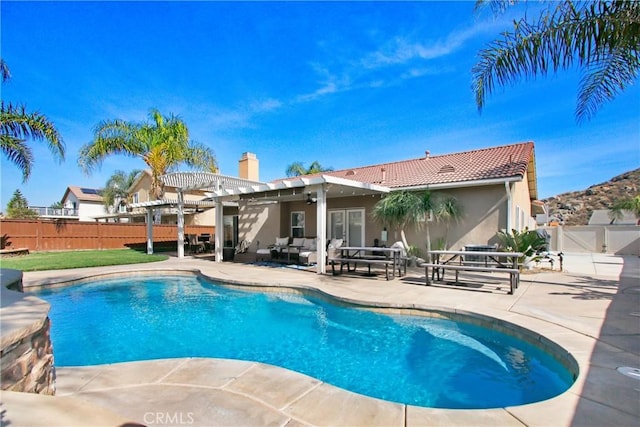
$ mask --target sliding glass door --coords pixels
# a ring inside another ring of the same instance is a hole
[[[363,208],[357,209],[331,210],[328,213],[328,239],[336,238],[337,239],[343,239],[343,246],[365,246],[365,235],[364,224],[365,212]]]

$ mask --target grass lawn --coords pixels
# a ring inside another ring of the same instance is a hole
[[[161,261],[168,259],[168,255],[148,255],[145,253],[130,249],[118,249],[114,250],[95,250],[79,251],[45,252],[34,253],[24,256],[6,257],[0,258],[0,267],[26,271],[35,271],[65,269],[114,265],[145,263]]]

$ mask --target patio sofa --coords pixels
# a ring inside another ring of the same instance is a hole
[[[303,238],[302,246],[299,250],[298,257],[300,263],[307,265],[317,264],[317,238]]]
[[[317,263],[317,238],[296,238],[282,237],[276,239],[275,244],[269,245],[268,248],[260,248],[256,250],[256,259],[264,259],[268,257],[271,259],[279,259],[289,261],[297,260],[300,263],[308,265]]]

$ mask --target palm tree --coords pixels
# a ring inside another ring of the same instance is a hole
[[[409,248],[404,230],[407,225],[414,224],[421,224],[424,220],[427,253],[431,252],[431,242],[429,224],[430,218],[447,223],[447,234],[448,232],[448,224],[451,220],[458,219],[462,213],[461,208],[454,196],[443,196],[435,194],[428,190],[420,194],[407,191],[395,191],[390,193],[375,205],[372,212],[373,218],[382,223],[391,227],[397,227],[400,232],[402,242],[405,248]]]
[[[95,128],[93,141],[80,149],[78,164],[87,173],[98,167],[107,156],[114,154],[122,154],[134,157],[140,157],[151,170],[152,180],[152,194],[157,199],[161,199],[164,193],[164,186],[159,177],[182,164],[217,173],[217,162],[212,150],[203,145],[190,141],[187,126],[182,120],[175,116],[162,116],[158,110],[152,109],[149,115],[151,122],[142,123],[128,122],[116,119],[99,123]]]
[[[2,101],[0,107],[0,148],[7,159],[16,165],[22,172],[24,183],[30,176],[34,160],[32,150],[26,142],[29,140],[46,141],[52,154],[60,161],[64,160],[65,148],[63,139],[51,121],[45,116],[37,112],[28,113],[23,105],[14,106],[10,103],[6,104]],[[0,72],[3,83],[11,77],[10,71],[4,60],[0,59]]]
[[[289,177],[305,175],[313,174],[323,172],[331,171],[334,169],[330,167],[324,167],[317,161],[315,161],[310,164],[309,168],[305,168],[302,162],[295,162],[289,165],[286,170],[286,175]]]
[[[448,247],[448,237],[449,227],[452,221],[457,221],[462,215],[462,209],[456,198],[452,196],[443,196],[436,205],[433,213],[436,220],[445,223],[446,229],[445,231],[444,246],[445,251]],[[430,250],[429,246],[428,250]]]
[[[431,253],[431,243],[429,223],[433,220],[440,222],[446,223],[445,246],[445,250],[447,245],[446,241],[448,234],[450,221],[459,219],[462,215],[462,210],[456,198],[448,195],[432,193],[430,190],[427,190],[421,195],[420,214],[425,219],[424,223],[426,238],[426,245],[427,253]]]
[[[640,195],[637,195],[633,198],[628,198],[617,201],[611,208],[609,214],[613,224],[616,220],[620,220],[624,217],[623,211],[626,210],[632,211],[636,218],[640,220]]]
[[[130,197],[128,191],[142,170],[134,170],[128,173],[118,169],[108,180],[102,192],[103,203],[108,210],[114,207],[117,202],[119,203],[123,201],[129,201]]]
[[[539,74],[546,75],[548,71],[566,70],[576,66],[582,69],[583,75],[579,89],[576,111],[576,118],[580,121],[591,118],[602,104],[613,99],[628,86],[634,83],[640,70],[640,2],[623,0],[609,1],[567,1],[549,2],[536,22],[530,24],[525,18],[514,22],[514,31],[505,33],[502,38],[493,42],[479,53],[480,59],[473,68],[473,89],[478,109],[482,110],[488,95],[498,86],[512,85],[521,78],[530,79]],[[477,0],[476,7],[489,3],[494,12],[501,12],[519,0]]]
[[[423,201],[416,193],[407,191],[394,191],[391,192],[375,204],[372,213],[373,218],[386,226],[397,228],[400,232],[402,242],[405,248],[409,248],[404,230],[407,225],[417,222],[423,210]]]

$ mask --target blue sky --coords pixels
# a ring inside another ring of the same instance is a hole
[[[260,162],[260,178],[263,182],[284,177],[287,166],[295,161],[339,169],[421,157],[427,149],[434,155],[526,141],[535,141],[539,198],[544,198],[569,191],[579,190],[640,166],[640,89],[635,85],[601,109],[591,121],[577,125],[574,114],[579,73],[573,70],[500,89],[490,97],[483,113],[478,114],[471,88],[471,69],[481,48],[511,26],[507,17],[473,13],[473,2],[246,2],[1,2],[1,55],[11,69],[12,79],[2,85],[2,100],[26,105],[28,111],[40,111],[56,124],[65,141],[67,153],[64,163],[54,161],[44,143],[32,142],[36,160],[31,178],[23,184],[19,170],[2,156],[1,211],[18,187],[32,205],[48,206],[61,199],[68,185],[101,188],[116,169],[128,171],[145,167],[140,159],[117,156],[107,158],[100,169],[86,177],[77,165],[79,147],[91,141],[93,127],[102,120],[145,121],[151,108],[181,117],[189,127],[191,138],[214,149],[223,174],[238,175],[238,160],[243,152],[255,152]]]

